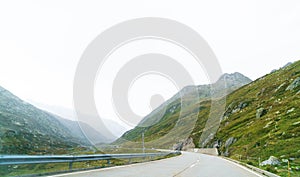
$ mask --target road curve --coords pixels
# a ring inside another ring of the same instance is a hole
[[[189,152],[182,152],[182,155],[176,157],[155,161],[143,163],[121,166],[114,167],[94,170],[70,173],[66,174],[55,175],[55,177],[91,177],[89,176],[98,177],[109,177],[113,176],[120,177],[172,177],[262,177],[262,176],[244,167],[219,157]]]

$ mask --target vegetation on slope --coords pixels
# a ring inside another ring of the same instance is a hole
[[[299,107],[300,103],[300,60],[277,71],[271,73],[232,93],[227,96],[227,108],[222,120],[221,125],[214,140],[219,143],[221,153],[237,159],[241,157],[248,158],[249,163],[258,164],[259,159],[265,160],[272,156],[280,158],[280,160],[289,159],[290,160],[294,170],[299,169],[300,161],[300,111]],[[274,168],[269,167],[274,172],[281,171]],[[287,166],[287,162],[282,162],[283,166]]]
[[[142,138],[141,136],[144,132],[146,145],[147,147],[166,148],[172,148],[174,144],[183,142],[190,134],[193,130],[195,125],[200,131],[200,135],[207,119],[206,115],[210,112],[210,98],[217,98],[223,96],[232,91],[252,81],[238,72],[232,74],[225,74],[215,83],[211,85],[188,86],[183,89],[143,119],[139,125],[133,129],[127,132],[119,139],[114,143],[127,147],[140,147]]]
[[[141,146],[141,133],[145,132],[145,139],[147,147],[156,147],[171,148],[175,141],[190,147],[219,147],[220,154],[257,166],[259,166],[259,162],[266,160],[271,156],[277,157],[281,164],[273,166],[268,165],[261,168],[283,175],[287,174],[287,166],[289,161],[293,175],[299,175],[300,163],[300,111],[299,107],[300,103],[300,60],[294,63],[272,72],[257,80],[234,91],[222,99],[215,97],[214,102],[220,102],[220,104],[226,100],[225,110],[211,110],[212,99],[200,97],[199,101],[189,105],[186,112],[190,112],[184,118],[188,121],[193,115],[198,115],[197,120],[188,138],[184,140],[178,140],[176,133],[164,139],[162,137],[175,127],[180,109],[180,104],[179,100],[173,101],[165,105],[166,113],[158,123],[148,127],[137,127],[123,135],[122,139],[116,141],[123,146]],[[209,115],[219,115],[220,111],[223,111],[220,118],[216,117],[215,122],[210,122],[210,129],[204,130]],[[190,129],[188,122],[183,128]],[[218,128],[216,134],[214,134],[214,128]],[[196,105],[200,103],[199,110]],[[154,141],[159,138],[161,141]]]
[[[52,115],[37,108],[25,102],[12,94],[8,91],[1,87],[0,88],[0,154],[49,154],[53,153],[58,154],[62,154],[69,153],[70,151],[81,147],[82,141],[77,138],[64,126]]]

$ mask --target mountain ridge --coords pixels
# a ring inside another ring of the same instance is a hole
[[[236,89],[225,96],[211,99],[200,99],[200,109],[191,104],[187,110],[184,126],[178,128],[190,129],[189,125],[193,125],[191,132],[183,137],[178,133],[174,133],[166,138],[161,138],[157,142],[157,137],[163,137],[174,129],[173,123],[177,121],[178,113],[181,107],[176,107],[172,110],[174,114],[169,113],[154,125],[146,128],[141,127],[137,127],[123,135],[123,139],[121,139],[115,143],[125,147],[141,147],[141,134],[144,133],[145,145],[148,148],[154,147],[163,148],[171,148],[181,150],[186,150],[190,148],[217,147],[221,155],[229,157],[264,169],[283,176],[287,173],[286,169],[289,162],[291,173],[300,175],[299,171],[300,163],[300,111],[299,107],[300,103],[300,61],[296,61],[261,77],[250,83],[242,86]],[[218,104],[223,105],[225,102],[224,109],[216,110],[211,109],[212,104]],[[279,163],[276,166],[268,165],[268,159],[278,159]],[[197,121],[190,124],[185,123],[191,121],[190,117],[197,114]],[[170,111],[170,107],[165,108]],[[260,159],[262,163],[259,164]],[[205,125],[209,122],[208,126]],[[171,106],[178,104],[179,102]]]
[[[145,132],[150,131],[151,137],[153,138],[156,136],[161,138],[160,132],[159,123],[164,121],[169,130],[171,126],[174,127],[175,122],[178,118],[180,116],[178,110],[180,109],[181,103],[180,99],[184,96],[187,104],[194,105],[200,101],[204,101],[211,98],[211,97],[215,99],[223,96],[227,94],[227,92],[231,92],[236,89],[251,82],[251,79],[237,72],[235,73],[222,75],[215,83],[206,85],[191,86],[187,86],[182,89],[172,97],[168,100],[162,104],[152,112],[146,116],[138,125],[135,129],[130,130],[124,133],[122,137],[118,139],[115,143],[118,144],[122,144],[127,141],[131,142],[140,139],[139,135],[144,131]],[[195,107],[190,109],[199,109]],[[145,135],[146,140],[148,135]],[[165,135],[168,132],[164,132]],[[228,81],[228,84],[225,82]],[[195,98],[201,99],[199,100]],[[170,144],[170,142],[166,144]]]
[[[88,144],[75,137],[74,137],[70,131],[63,125],[59,121],[59,120],[49,113],[39,109],[32,105],[22,100],[4,88],[0,86],[0,118],[1,122],[0,127],[0,153],[5,154],[36,154],[59,153],[66,153],[70,149],[82,146]]]

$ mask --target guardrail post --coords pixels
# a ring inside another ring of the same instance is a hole
[[[288,159],[288,177],[290,177],[290,163]]]
[[[72,169],[73,162],[69,162],[69,170],[73,170]]]
[[[110,165],[111,163],[110,159],[107,159],[107,164]]]

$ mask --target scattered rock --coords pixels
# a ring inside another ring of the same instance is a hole
[[[295,121],[292,125],[296,126],[294,125],[300,125],[300,121],[296,122]]]
[[[273,156],[270,156],[269,159],[264,161],[260,163],[261,166],[270,165],[279,165],[280,163],[279,159]]]
[[[295,159],[296,158],[291,158],[293,157],[289,158],[290,161],[294,161]]]
[[[297,87],[300,85],[300,77],[296,78],[286,89],[286,91],[295,89]]]
[[[225,113],[224,112],[223,120],[228,118],[230,115],[240,111],[249,105],[248,104],[248,103],[244,101],[241,102],[235,106],[233,105],[234,103],[232,102],[228,107]]]
[[[253,121],[250,122],[245,125],[249,126],[255,122]]]
[[[275,93],[276,92],[286,84],[284,83],[283,83],[275,89]]]
[[[261,91],[256,94],[257,98],[259,96],[262,96],[264,93],[266,89],[264,88],[262,88]]]
[[[269,127],[273,122],[274,121],[271,121],[269,122],[263,127],[264,129]]]
[[[292,112],[296,109],[294,108],[292,108],[288,110],[287,113],[287,114]]]
[[[238,108],[243,109],[248,106],[248,103],[246,102],[240,102],[238,106]]]
[[[169,108],[168,112],[170,113],[174,113],[177,108],[177,105],[172,106],[171,108]]]
[[[260,108],[256,110],[256,118],[260,118],[266,114],[267,112],[268,111],[263,108]]]

